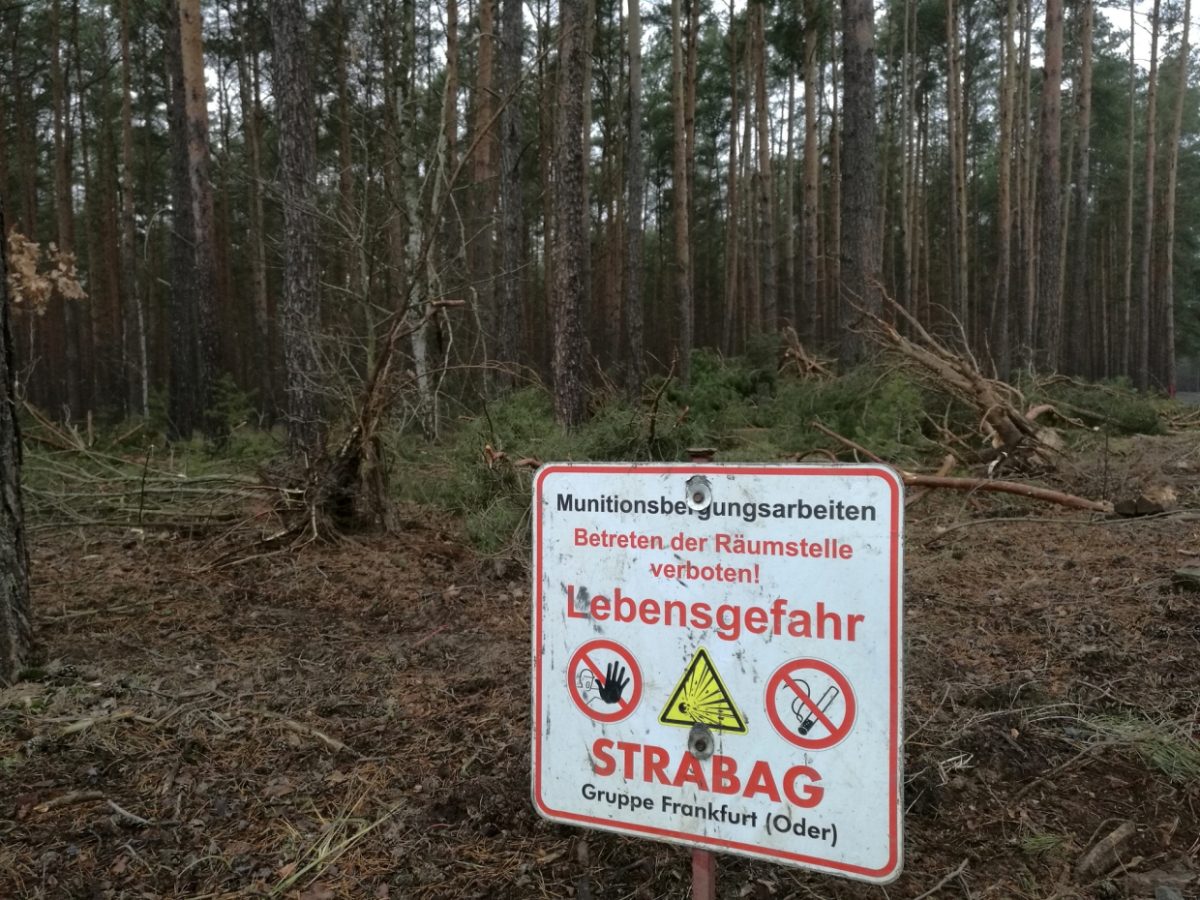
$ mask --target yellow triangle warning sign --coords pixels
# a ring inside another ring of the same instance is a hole
[[[699,723],[724,732],[743,734],[748,730],[744,719],[738,710],[706,651],[701,647],[693,657],[660,715],[659,720],[661,724],[689,728]]]

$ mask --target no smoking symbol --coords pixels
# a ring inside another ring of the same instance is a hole
[[[611,723],[623,720],[633,712],[641,699],[643,680],[640,668],[632,655],[626,648],[611,640],[597,639],[583,644],[572,656],[568,670],[568,689],[577,707],[590,718],[603,723]]]
[[[784,664],[769,679],[765,693],[765,707],[773,726],[783,738],[796,746],[811,751],[826,749],[840,743],[853,727],[856,709],[855,697],[849,682],[839,670],[820,659],[797,659]]]

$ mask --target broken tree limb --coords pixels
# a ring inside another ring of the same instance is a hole
[[[1041,501],[1053,503],[1071,508],[1106,513],[1113,512],[1113,505],[1105,501],[1096,501],[1047,488],[1015,482],[982,478],[955,477],[942,474],[921,474],[899,470],[905,485],[927,488],[940,488],[969,491],[984,491],[1014,494]],[[852,440],[814,420],[810,423],[818,430],[849,448],[866,456],[877,463],[888,465],[883,459]]]
[[[969,491],[982,491],[1007,493],[1077,509],[1106,513],[1113,512],[1112,504],[1105,501],[1096,501],[1050,489],[1016,482],[975,478],[929,475],[901,472],[905,485]]]

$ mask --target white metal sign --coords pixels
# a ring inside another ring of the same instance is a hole
[[[700,464],[550,464],[539,470],[534,486],[533,735],[533,801],[540,814],[555,821],[747,855],[874,882],[892,881],[902,866],[901,760],[902,756],[901,552],[902,486],[896,472],[881,466]]]

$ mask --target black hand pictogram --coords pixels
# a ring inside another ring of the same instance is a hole
[[[616,662],[608,663],[603,686],[599,690],[599,696],[605,702],[611,704],[619,704],[624,688],[630,683],[625,667]]]

